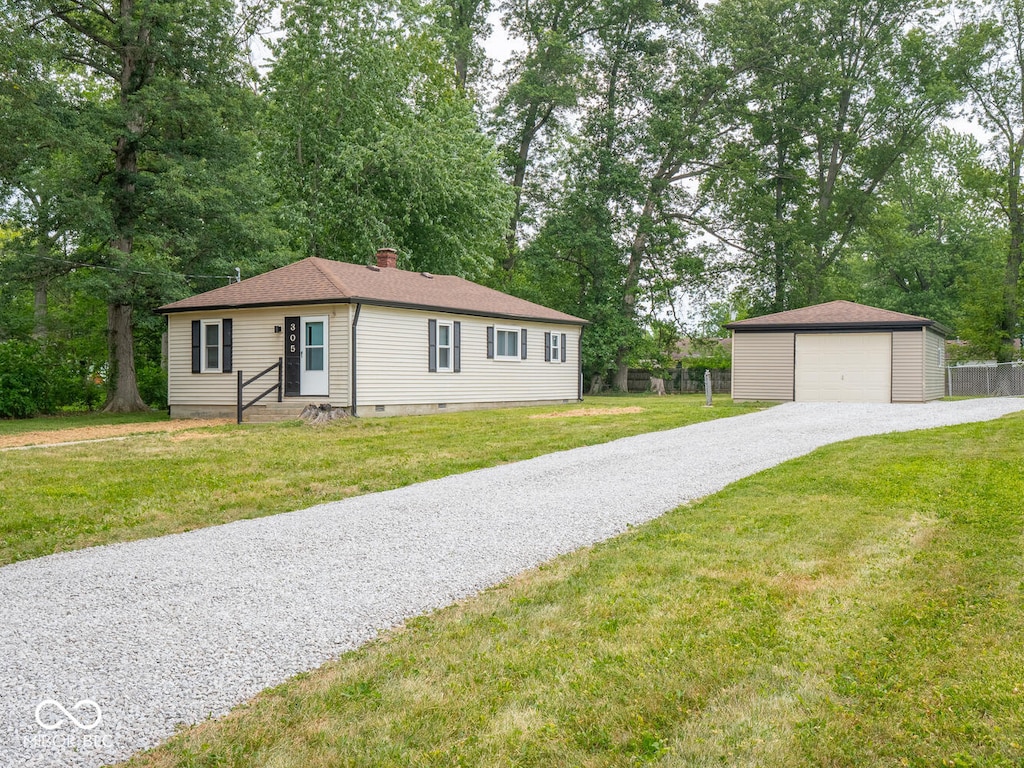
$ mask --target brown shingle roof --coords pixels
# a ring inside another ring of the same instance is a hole
[[[724,327],[734,330],[833,329],[838,330],[864,328],[918,328],[929,326],[945,331],[941,326],[930,319],[841,300],[729,323]]]
[[[391,268],[379,268],[310,257],[281,268],[232,284],[163,306],[158,311],[165,313],[281,305],[340,303],[362,303],[450,312],[454,313],[577,324],[587,321],[486,287],[455,276],[434,275]]]

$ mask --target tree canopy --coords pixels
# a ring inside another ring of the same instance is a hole
[[[84,382],[99,382],[110,410],[141,409],[144,397],[158,404],[161,321],[151,310],[168,301],[310,255],[361,262],[383,245],[398,248],[400,267],[461,275],[589,319],[583,362],[588,379],[624,387],[628,367],[651,357],[652,344],[736,317],[842,297],[935,318],[966,338],[980,354],[1008,360],[1019,353],[1024,215],[1021,210],[1023,0],[992,0],[952,14],[942,0],[597,0],[502,0],[254,0],[202,0],[186,7],[173,0],[0,0],[0,341],[46,347]],[[504,61],[487,60],[484,39],[497,26],[515,45]],[[269,54],[254,56],[261,34]]]

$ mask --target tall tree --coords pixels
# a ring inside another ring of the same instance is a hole
[[[525,49],[513,55],[506,69],[504,90],[494,109],[494,122],[500,139],[505,169],[515,197],[514,205],[505,236],[506,250],[503,266],[507,272],[515,267],[519,253],[521,229],[524,219],[534,214],[527,202],[526,188],[529,170],[538,166],[537,148],[546,135],[550,137],[558,127],[561,119],[576,106],[583,82],[584,53],[587,37],[596,23],[592,4],[583,0],[508,0],[503,7],[503,21],[508,31],[524,43]]]
[[[465,92],[474,77],[485,61],[481,40],[490,30],[486,19],[491,10],[491,0],[437,0],[434,12],[437,25],[444,39],[448,54],[453,63],[456,85],[461,91]]]
[[[293,212],[292,228],[299,252],[350,261],[364,261],[382,244],[399,248],[405,267],[477,277],[489,268],[500,251],[509,195],[500,178],[495,146],[478,128],[471,101],[457,86],[452,72],[445,67],[442,35],[423,8],[388,0],[294,1],[284,6],[284,36],[275,47],[275,59],[268,77],[268,100],[263,129],[263,153],[269,172]]]
[[[31,54],[32,75],[60,83],[59,98],[44,107],[44,116],[51,126],[71,120],[71,130],[26,133],[15,138],[54,159],[63,156],[68,190],[92,202],[93,215],[76,221],[77,258],[96,266],[96,286],[106,295],[109,357],[107,410],[115,412],[144,409],[136,382],[133,326],[135,305],[149,305],[172,290],[183,258],[194,260],[198,246],[214,241],[229,251],[247,213],[232,206],[250,196],[243,188],[253,179],[238,179],[237,167],[249,167],[241,126],[253,116],[240,31],[247,28],[231,0],[207,0],[185,9],[174,0],[119,0],[107,3],[78,0],[1,0],[0,17],[5,39]],[[26,72],[16,70],[5,76],[14,88]],[[60,135],[72,135],[72,141],[59,141]]]
[[[1014,355],[1013,342],[1021,337],[1020,273],[1024,249],[1024,203],[1021,199],[1022,163],[1024,159],[1024,0],[997,0],[975,9],[977,25],[966,36],[984,45],[985,63],[970,82],[970,94],[975,116],[990,135],[989,147],[992,171],[990,194],[1001,211],[1008,229],[1008,239],[1002,278],[998,360],[1007,361]]]
[[[692,180],[705,173],[721,100],[722,72],[706,55],[692,9],[684,4],[639,0],[635,2],[598,4],[592,13],[593,27],[587,37],[585,83],[575,121],[579,126],[560,161],[567,172],[543,225],[524,253],[525,269],[553,277],[543,284],[563,285],[575,292],[576,306],[565,303],[569,296],[555,296],[553,303],[595,321],[585,337],[585,368],[599,379],[613,372],[615,386],[624,389],[632,355],[654,315],[672,307],[671,294],[693,262],[684,222],[693,217]]]
[[[877,206],[854,238],[844,260],[841,278],[849,283],[843,292],[872,305],[932,318],[958,331],[970,327],[973,340],[981,342],[982,319],[970,305],[978,287],[1003,260],[1004,229],[994,206],[978,183],[987,176],[981,165],[981,147],[973,137],[939,128],[907,156],[899,171],[881,187]],[[997,335],[997,327],[988,328],[983,345],[995,351],[990,341]],[[1000,297],[989,294],[991,300],[1000,305]]]
[[[937,119],[948,114],[959,95],[957,79],[961,61],[932,28],[931,4],[922,0],[724,0],[715,7],[712,35],[720,56],[732,63],[740,125],[719,150],[721,170],[708,179],[705,189],[712,201],[708,227],[729,245],[744,278],[754,284],[761,309],[776,311],[824,300],[829,280],[849,240],[875,204],[879,188]]]

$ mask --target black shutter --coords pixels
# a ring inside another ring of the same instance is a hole
[[[284,396],[299,396],[301,392],[301,329],[300,316],[285,317],[284,350]]]
[[[437,319],[428,319],[428,372],[437,372]]]
[[[545,332],[545,344],[544,342],[545,350],[545,362],[551,362],[551,332]]]
[[[191,328],[192,338],[192,374],[200,373],[202,369],[201,329],[201,324],[199,320],[193,320]]]
[[[563,333],[561,336],[561,344],[560,348],[561,360],[563,363],[567,361],[567,350],[566,346],[567,342],[567,335]]]
[[[232,319],[222,319],[222,372],[227,373],[232,373],[233,355],[233,323]]]
[[[487,326],[487,359],[494,359],[494,326]]]
[[[527,328],[521,328],[521,359],[527,359]]]
[[[453,321],[453,372],[458,374],[461,370],[461,325],[460,321]]]

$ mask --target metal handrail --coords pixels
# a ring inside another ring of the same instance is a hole
[[[277,362],[247,380],[243,380],[243,371],[238,370],[237,399],[237,423],[241,424],[243,420],[243,412],[247,409],[261,400],[276,389],[278,403],[283,402],[283,361],[280,356]],[[253,383],[275,369],[278,373],[277,382],[262,393],[247,403],[243,402],[243,391],[245,387]]]

